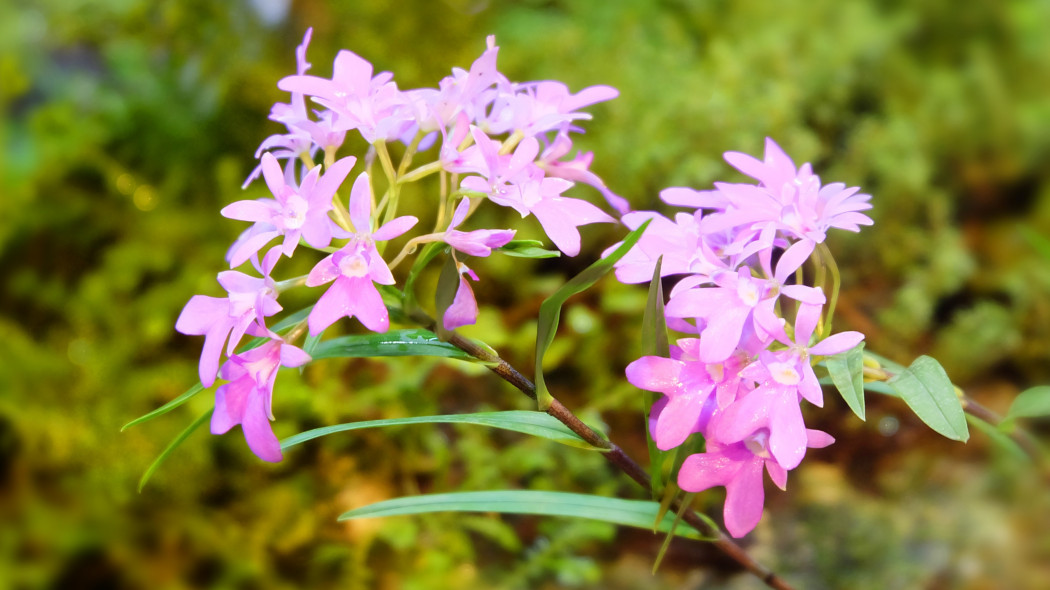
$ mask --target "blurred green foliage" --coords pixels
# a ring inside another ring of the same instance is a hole
[[[533,488],[641,497],[598,456],[515,435],[469,427],[415,427],[331,437],[295,450],[276,468],[255,461],[236,432],[220,438],[196,433],[140,496],[133,491],[141,471],[174,435],[211,403],[207,394],[159,421],[119,434],[120,425],[180,394],[193,380],[200,341],[173,333],[174,318],[192,293],[215,294],[225,248],[242,228],[216,212],[238,198],[259,141],[280,129],[265,118],[273,101],[286,99],[274,84],[294,69],[294,49],[308,25],[316,28],[309,58],[322,76],[339,48],[349,48],[394,74],[403,88],[434,84],[453,66],[469,66],[491,32],[499,38],[501,70],[516,80],[559,78],[575,90],[594,83],[619,87],[621,98],[597,107],[580,146],[596,152],[594,169],[638,208],[656,208],[659,189],[735,178],[719,156],[726,149],[757,153],[768,135],[828,181],[844,181],[874,195],[873,229],[830,238],[845,277],[838,327],[864,330],[870,348],[904,362],[929,351],[980,401],[1003,410],[1017,390],[1050,380],[1050,265],[1021,230],[1050,236],[1050,1],[964,3],[941,0],[866,2],[582,1],[294,2],[286,15],[268,23],[257,9],[279,1],[13,0],[0,6],[0,410],[0,588],[121,588],[756,587],[705,545],[676,541],[655,579],[647,571],[662,539],[600,523],[519,517],[441,515],[336,524],[336,514],[372,501],[427,491]],[[839,443],[807,460],[785,493],[771,494],[751,550],[806,588],[1038,588],[1050,573],[1050,508],[1045,483],[977,437],[966,447],[938,440],[893,400],[873,399],[863,424],[842,403],[812,414],[813,426],[833,432]],[[281,376],[275,401],[278,435],[360,419],[529,407],[528,401],[482,370],[431,360],[328,361]],[[644,458],[640,395],[622,380],[622,367],[634,356],[645,291],[607,281],[570,302],[546,365],[551,390],[593,422],[606,422],[620,443]],[[486,340],[518,366],[530,366],[538,303],[618,236],[615,230],[590,229],[579,259],[487,261],[478,300],[497,302],[468,333]],[[716,513],[722,497],[715,491],[704,500]]]

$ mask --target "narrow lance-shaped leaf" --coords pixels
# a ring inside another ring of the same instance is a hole
[[[161,465],[189,436],[203,424],[209,420],[214,410],[209,409],[188,426],[178,435],[172,441],[161,453],[146,470],[140,480],[138,487],[140,493],[153,474],[158,470]]]
[[[422,272],[435,257],[445,251],[446,247],[445,242],[433,242],[428,244],[418,256],[409,272],[405,282],[403,291],[404,295],[403,304],[405,310],[410,313],[418,306],[415,294],[415,284]]]
[[[964,442],[968,440],[969,434],[963,409],[954,387],[943,368],[936,360],[928,356],[921,356],[908,367],[887,382],[902,398],[923,422],[942,435],[953,440]]]
[[[846,403],[861,420],[865,420],[865,406],[863,372],[864,343],[862,342],[852,349],[825,359],[826,366],[833,383]]]
[[[593,263],[544,300],[540,307],[536,346],[535,382],[539,409],[545,411],[552,404],[552,398],[547,388],[543,377],[542,362],[547,350],[553,342],[559,324],[561,309],[568,298],[589,288],[612,269],[614,264],[620,260],[638,241],[650,222],[648,220],[639,227],[626,235],[622,244],[606,257],[600,259]]]
[[[536,240],[512,240],[494,251],[513,257],[532,258],[537,259],[559,257],[561,253],[555,250],[550,250],[542,248],[543,243]]]
[[[652,356],[669,357],[669,348],[666,321],[664,313],[664,298],[661,279],[662,255],[657,260],[649,289],[647,302],[643,316],[641,341],[643,355]],[[662,498],[665,484],[662,467],[668,453],[659,449],[649,429],[651,409],[659,394],[645,390],[642,395],[644,423],[650,462],[651,493],[654,499]],[[664,517],[661,511],[659,518]]]
[[[556,419],[544,413],[535,411],[504,411],[467,414],[411,417],[354,422],[324,427],[304,432],[290,437],[281,442],[281,448],[285,449],[323,436],[360,429],[420,424],[455,423],[480,425],[508,430],[543,438],[571,446],[593,450],[598,450],[579,437]]]
[[[314,361],[329,358],[354,358],[400,356],[434,356],[474,362],[479,362],[474,357],[446,342],[441,341],[436,334],[427,330],[419,329],[394,330],[380,334],[373,333],[341,336],[324,341],[316,347],[312,356]]]
[[[440,512],[493,512],[509,514],[529,514],[584,518],[640,528],[650,528],[659,505],[655,502],[634,500],[561,492],[521,490],[499,491],[463,492],[405,497],[380,502],[349,511],[340,516],[339,520],[380,517]],[[704,537],[687,523],[676,528],[675,535],[697,539]],[[659,527],[659,531],[668,532],[673,528],[673,518],[668,514]]]
[[[652,567],[651,573],[655,575],[669,547],[671,541],[675,535],[678,527],[681,525],[684,514],[690,509],[693,501],[697,494],[695,493],[686,493],[676,513],[670,529],[667,533]],[[699,511],[696,515],[703,519],[712,530],[718,530],[719,527],[708,517]],[[705,536],[705,540],[712,541],[717,539]],[[658,522],[663,520],[665,516],[660,516]]]
[[[448,255],[440,273],[435,294],[435,307],[437,315],[436,328],[438,335],[447,336],[447,331],[444,327],[444,315],[454,301],[456,293],[459,287],[460,278],[456,263],[453,257]]]
[[[205,389],[202,384],[198,381],[195,385],[179,396],[171,400],[162,406],[148,413],[125,424],[121,429],[122,432],[128,428],[153,419],[169,412],[187,402],[198,393]]]

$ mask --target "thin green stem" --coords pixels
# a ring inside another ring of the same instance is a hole
[[[424,135],[422,132],[418,132],[406,149],[406,150],[399,164],[397,172],[398,177],[402,177],[408,169],[418,149],[418,147]]]
[[[304,275],[276,282],[275,286],[278,293],[282,293],[288,289],[305,285],[308,275]]]
[[[387,198],[383,198],[386,204],[383,214],[383,225],[394,219],[397,213],[400,186],[385,142],[381,140],[375,143],[376,152],[388,181]]]
[[[828,299],[828,304],[827,311],[824,317],[823,327],[821,331],[821,339],[826,338],[831,334],[834,314],[836,308],[840,290],[841,278],[837,265],[830,251],[824,242],[817,245],[816,251],[821,260],[821,266],[827,268],[831,278],[831,293]]]
[[[503,142],[499,151],[499,155],[506,155],[511,153],[524,137],[524,132],[520,130],[516,130]]]
[[[420,244],[439,241],[444,238],[445,232],[439,232],[416,237],[408,241],[399,253],[387,266],[392,270],[395,268],[409,255],[415,252]]]
[[[416,181],[434,173],[439,172],[443,170],[441,161],[435,161],[421,166],[407,173],[408,174],[399,175],[397,182],[399,184],[404,184]]]

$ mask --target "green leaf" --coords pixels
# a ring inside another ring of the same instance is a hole
[[[305,319],[313,309],[313,304],[286,317],[272,326],[271,330],[279,334],[283,333]],[[269,338],[262,337],[256,338],[252,341],[255,346],[246,347],[240,350],[240,352],[256,347],[269,340]]]
[[[1030,462],[1031,458],[1016,442],[997,428],[987,422],[967,413],[966,418],[967,422],[986,435],[1001,448],[1009,454],[1023,461]]]
[[[140,493],[153,474],[158,470],[161,465],[189,436],[203,424],[210,419],[214,409],[209,409],[188,426],[178,435],[172,441],[153,462],[144,473],[139,482],[138,491]]]
[[[420,329],[394,330],[380,334],[373,333],[341,336],[327,340],[319,344],[312,355],[314,361],[329,358],[351,358],[397,356],[434,356],[474,362],[478,360],[447,342],[442,341],[431,331]]]
[[[654,562],[651,573],[655,575],[669,547],[670,543],[682,521],[683,516],[691,507],[693,500],[697,494],[695,493],[686,493],[676,513],[670,529],[667,533]],[[718,530],[719,527],[708,517],[702,513],[697,512],[697,516],[704,520],[712,530]],[[712,541],[717,540],[712,537],[704,537],[705,540]],[[665,518],[662,512],[660,519]],[[667,509],[663,509],[665,514]]]
[[[669,348],[666,322],[664,314],[664,300],[661,277],[662,254],[656,262],[648,293],[648,297],[643,317],[641,334],[642,354],[649,356],[669,357]],[[660,498],[663,494],[665,483],[663,468],[667,453],[658,448],[649,429],[650,411],[659,394],[645,390],[642,399],[643,406],[644,430],[646,436],[650,465],[651,491],[654,499]]]
[[[432,242],[426,246],[416,259],[405,281],[403,293],[404,293],[403,305],[406,310],[410,312],[418,306],[415,294],[414,286],[421,273],[434,258],[446,250],[446,244],[443,242]]]
[[[430,416],[420,416],[355,422],[324,427],[304,432],[285,439],[281,444],[282,450],[309,440],[336,433],[368,428],[420,424],[451,423],[472,424],[504,429],[539,437],[578,448],[593,450],[599,450],[580,438],[555,418],[544,413],[535,411],[502,411],[465,414]]]
[[[901,397],[924,423],[937,432],[950,439],[965,442],[969,439],[969,434],[963,409],[954,387],[942,366],[930,356],[920,356],[908,367],[887,382]]]
[[[864,383],[865,392],[867,391],[898,398],[900,397],[897,391],[896,391],[884,381],[870,381]]]
[[[461,492],[405,497],[380,502],[349,511],[340,516],[339,520],[382,517],[450,511],[457,512],[494,512],[508,514],[530,514],[584,518],[646,529],[650,529],[659,504],[651,501],[643,501],[552,491],[512,490],[500,491]],[[677,528],[676,535],[697,539],[704,537],[686,523]],[[668,514],[659,527],[660,531],[667,532],[672,529],[673,518]]]
[[[1050,239],[1034,230],[1030,227],[1025,225],[1020,225],[1021,234],[1038,253],[1040,255],[1050,261]]]
[[[642,350],[643,355],[649,355],[669,358],[669,347],[666,322],[664,311],[664,298],[661,278],[662,254],[658,259],[654,268],[654,273],[649,288],[647,301],[643,316],[643,321],[641,330]]]
[[[1007,413],[1007,419],[1013,419],[1023,417],[1035,417],[1050,416],[1050,386],[1036,386],[1028,389],[1019,394],[1012,403]]]
[[[452,256],[447,256],[439,276],[435,293],[436,329],[439,335],[447,337],[447,331],[444,327],[444,314],[454,301],[455,296],[460,284],[460,276],[456,262]]]
[[[825,359],[825,364],[832,381],[842,397],[853,411],[861,420],[865,420],[865,406],[863,372],[864,343],[862,342],[852,349]]]
[[[197,382],[195,385],[176,398],[171,400],[162,406],[146,414],[127,423],[121,428],[121,432],[133,426],[146,422],[169,412],[187,402],[198,393],[205,389],[201,383]]]
[[[537,259],[559,257],[561,253],[555,250],[548,250],[543,248],[543,242],[535,240],[513,240],[494,251],[510,256],[515,257],[532,258]]]
[[[609,255],[594,262],[556,291],[541,304],[537,332],[535,363],[535,382],[539,409],[544,411],[551,406],[552,398],[545,384],[543,376],[542,363],[546,352],[553,342],[560,319],[561,308],[570,297],[586,290],[611,270],[614,264],[620,260],[637,242],[651,221],[647,220],[642,225],[625,236],[624,241]]]

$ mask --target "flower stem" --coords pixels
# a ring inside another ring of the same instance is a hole
[[[403,184],[416,181],[429,175],[442,170],[442,163],[439,161],[435,161],[421,166],[405,174],[399,174],[397,181],[398,184]]]
[[[407,242],[399,253],[387,266],[392,270],[402,262],[405,257],[413,253],[420,244],[438,241],[444,238],[445,232],[439,232],[416,237]]]
[[[819,243],[816,248],[821,261],[821,265],[827,268],[831,277],[831,293],[828,299],[827,313],[825,314],[821,336],[822,339],[827,337],[831,334],[832,328],[832,322],[840,290],[841,278],[837,265],[830,251],[825,243]]]

